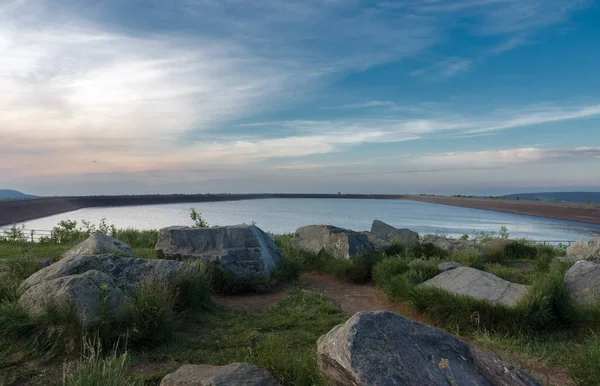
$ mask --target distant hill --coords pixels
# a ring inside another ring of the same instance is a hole
[[[515,199],[517,198],[527,200],[554,201],[563,202],[561,201],[570,202],[588,203],[588,201],[594,203],[600,203],[600,192],[543,192],[539,193],[527,193],[513,194],[502,196],[504,198],[511,199]]]
[[[0,189],[0,199],[15,199],[32,198],[37,197],[33,195],[29,195],[15,190],[5,189]]]

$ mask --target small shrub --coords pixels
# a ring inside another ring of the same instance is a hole
[[[203,219],[201,215],[195,208],[196,207],[192,207],[190,210],[190,217],[191,219],[194,223],[193,227],[196,228],[208,228],[208,223]]]
[[[11,228],[3,230],[3,234],[0,237],[0,242],[15,243],[26,243],[29,239],[25,233],[25,225],[18,226],[14,223]]]

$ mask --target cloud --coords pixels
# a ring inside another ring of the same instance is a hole
[[[416,76],[424,76],[435,79],[452,77],[469,70],[472,65],[472,60],[464,58],[452,57],[439,62],[429,67],[424,68],[411,72],[411,75]]]
[[[489,54],[494,55],[498,55],[507,52],[516,48],[522,45],[530,43],[527,38],[523,35],[517,35],[509,38],[503,42],[493,47],[489,50]]]
[[[454,152],[431,155],[418,156],[415,162],[422,164],[433,165],[451,165],[455,166],[468,165],[488,166],[511,165],[532,164],[546,162],[590,161],[600,160],[600,147],[555,148],[525,148],[511,149],[468,152]]]

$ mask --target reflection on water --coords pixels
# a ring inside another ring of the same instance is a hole
[[[535,217],[402,200],[333,199],[263,199],[255,200],[188,204],[176,204],[99,208],[89,208],[26,222],[27,229],[51,229],[61,220],[87,220],[97,224],[103,218],[120,228],[132,227],[140,229],[154,229],[174,225],[192,225],[188,211],[193,205],[211,225],[228,225],[254,222],[264,230],[276,233],[286,233],[295,231],[300,226],[315,224],[329,224],[356,230],[369,230],[373,219],[379,219],[397,227],[404,227],[412,229],[422,234],[442,232],[455,237],[476,231],[498,231],[502,225],[508,227],[511,237],[525,237],[538,240],[573,240],[600,235],[600,226],[596,225]]]

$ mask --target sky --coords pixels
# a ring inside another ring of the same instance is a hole
[[[600,3],[590,0],[173,0],[0,0],[0,186],[40,195],[255,192],[502,194],[518,192],[600,190]]]

